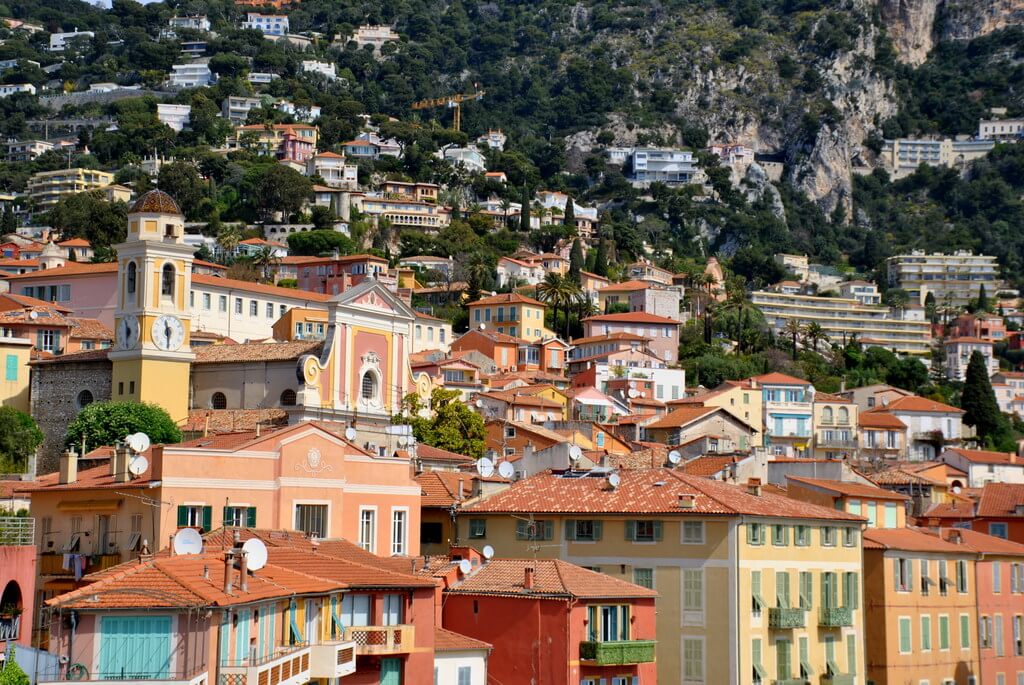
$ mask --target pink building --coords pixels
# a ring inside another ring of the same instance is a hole
[[[367,278],[385,279],[388,274],[388,260],[368,253],[334,258],[309,258],[296,264],[297,274],[297,287],[301,290],[332,295],[337,294],[352,286],[357,285]]]
[[[0,654],[5,653],[10,642],[26,646],[31,645],[34,613],[34,601],[36,550],[34,543],[34,519],[20,516],[0,516],[0,534],[5,542],[0,547]]]
[[[658,358],[669,364],[675,364],[678,360],[679,334],[679,321],[643,312],[628,312],[624,313],[598,315],[584,319],[584,337],[606,336],[618,333],[632,334],[647,339],[647,347]]]

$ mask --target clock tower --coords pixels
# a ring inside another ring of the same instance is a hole
[[[117,302],[115,313],[115,343],[109,357],[113,364],[111,398],[116,401],[133,401],[154,403],[164,407],[175,422],[187,419],[189,403],[190,364],[194,358],[190,346],[190,314],[189,297],[194,248],[184,243],[184,218],[172,197],[161,190],[152,190],[139,197],[128,213],[127,240],[115,246],[118,261]]]

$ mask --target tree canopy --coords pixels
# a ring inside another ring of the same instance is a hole
[[[80,448],[84,440],[86,450],[114,444],[132,433],[143,432],[149,436],[153,444],[173,444],[181,441],[182,433],[164,408],[154,404],[129,402],[108,401],[92,403],[82,409],[68,427],[66,440],[66,444],[70,447]]]

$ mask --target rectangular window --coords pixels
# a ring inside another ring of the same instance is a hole
[[[226,313],[228,308],[228,297],[225,295],[220,295],[218,298],[218,310],[223,313]]]
[[[939,622],[939,650],[949,650],[950,646],[949,621],[948,615],[940,615],[938,620]]]
[[[188,527],[199,528],[206,532],[212,530],[212,507],[204,505],[182,505],[177,507],[177,523],[178,527]]]
[[[253,317],[258,316],[258,302],[254,300],[250,300],[249,315]]]
[[[1008,524],[1004,522],[990,522],[988,525],[988,531],[990,535],[1003,539],[1008,539]]]
[[[899,652],[902,654],[909,654],[912,650],[911,617],[901,617],[898,619],[899,633]]]
[[[747,543],[753,545],[763,545],[765,541],[765,536],[764,525],[759,523],[747,523]]]
[[[836,529],[832,526],[823,526],[821,529],[821,542],[822,546],[836,546]]]
[[[472,539],[481,539],[486,537],[486,519],[470,519],[469,524],[469,537]]]
[[[202,298],[202,303],[203,309],[208,311],[211,307],[211,293],[203,293]]]
[[[959,619],[960,646],[962,650],[966,650],[970,649],[970,624],[969,615],[965,614],[961,614]]]
[[[858,532],[854,527],[843,527],[843,547],[855,547],[857,543],[857,538]]]
[[[682,544],[704,544],[705,540],[704,521],[684,521],[682,531],[683,534],[682,539]]]
[[[588,542],[601,540],[602,534],[602,522],[598,520],[574,520],[570,519],[565,521],[565,540],[586,541]]]
[[[921,628],[920,647],[921,651],[931,651],[931,617],[927,615],[920,616]]]
[[[752,685],[762,685],[768,678],[767,671],[763,668],[762,645],[762,640],[758,638],[751,641],[752,669]]]
[[[404,510],[392,510],[392,534],[391,555],[404,555],[407,550],[407,523],[408,513]]]
[[[704,683],[704,642],[702,638],[684,638],[683,643],[684,670],[683,677],[683,683]]]
[[[18,381],[18,355],[8,354],[5,357],[5,381]]]
[[[635,521],[626,521],[626,539],[635,542],[656,542],[662,539],[662,521],[640,520]]]
[[[772,525],[772,542],[773,546],[788,546],[789,532],[788,526],[782,525]]]
[[[985,616],[979,616],[979,648],[986,649],[992,647],[992,621],[991,617]]]
[[[1024,656],[1024,616],[1016,615],[1012,619],[1013,643],[1013,652],[1016,657]]]
[[[894,568],[895,590],[898,592],[912,592],[913,570],[912,560],[901,558],[894,558]]]
[[[791,643],[787,640],[776,640],[777,681],[786,681],[790,680],[791,672]]]
[[[897,528],[897,504],[893,502],[887,502],[884,506],[884,527],[888,529]]]
[[[1002,615],[994,615],[993,622],[994,630],[993,635],[995,651],[995,654],[998,658],[1004,656],[1004,636],[1003,632],[1004,624]]]
[[[995,560],[992,564],[992,592],[996,594],[1001,593],[1001,563]]]
[[[843,606],[849,609],[855,609],[859,608],[859,585],[857,572],[845,572],[843,576]]]
[[[823,607],[832,608],[836,608],[838,604],[838,577],[836,572],[823,572],[821,575],[822,597],[821,602]]]
[[[751,593],[752,603],[751,612],[755,617],[759,617],[763,609],[767,605],[761,594],[761,580],[762,576],[761,571],[751,571]]]
[[[649,589],[654,589],[654,572],[652,568],[633,568],[633,583],[639,586]]]
[[[376,511],[371,509],[362,509],[360,513],[359,539],[358,544],[365,550],[376,553]]]
[[[922,596],[928,596],[930,592],[930,586],[935,582],[931,579],[930,572],[930,561],[926,559],[920,559],[920,587]]]
[[[240,315],[243,313],[243,302],[242,298],[235,298],[235,304],[234,308],[235,314]]]
[[[947,596],[948,586],[951,582],[948,576],[947,560],[938,560],[938,573],[939,577],[938,581],[939,589],[940,596]]]
[[[776,591],[776,606],[780,608],[790,608],[790,596],[789,573],[784,571],[780,571],[775,573]]]
[[[956,565],[956,584],[958,593],[965,594],[968,592],[967,562],[964,560],[957,560]]]
[[[469,666],[459,666],[457,672],[457,685],[471,685],[472,668]]]
[[[267,318],[273,318],[274,314],[274,307],[273,303],[267,302],[265,308],[265,314]]]
[[[799,607],[803,609],[810,609],[813,605],[813,574],[810,572],[800,572],[799,577]]]
[[[520,520],[517,521],[516,538],[519,540],[549,540],[553,539],[553,521],[547,520],[528,521]]]
[[[703,624],[704,602],[703,569],[683,569],[683,624],[698,625]]]
[[[401,625],[403,621],[404,607],[403,596],[400,594],[385,594],[383,598],[382,617],[383,625]]]
[[[223,525],[226,527],[235,527],[239,528],[246,527],[254,528],[256,525],[256,508],[244,506],[225,506],[223,512]]]
[[[326,538],[328,533],[327,522],[328,505],[324,504],[295,504],[295,529],[303,532],[309,535],[314,535],[319,538]]]
[[[797,546],[810,546],[810,528],[805,525],[797,525],[794,529],[794,544]]]

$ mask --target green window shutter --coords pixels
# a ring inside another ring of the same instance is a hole
[[[53,330],[54,348],[54,352],[57,353],[61,351],[60,342],[60,330]]]
[[[593,523],[593,530],[594,540],[601,540],[603,533],[603,522],[599,520],[595,520]]]
[[[653,528],[654,538],[657,542],[662,540],[662,521],[653,521]]]
[[[851,674],[851,675],[856,673],[857,656],[857,641],[855,635],[847,635],[847,673]]]
[[[528,521],[518,520],[516,524],[516,538],[519,540],[525,540],[529,538]]]
[[[203,506],[202,511],[202,527],[204,532],[209,532],[212,528],[212,506]]]
[[[960,645],[962,649],[970,649],[970,621],[968,615],[960,615]]]
[[[182,527],[187,526],[188,520],[187,511],[187,507],[178,505],[177,510],[177,526]]]
[[[5,359],[5,381],[18,381],[18,359],[16,355],[8,354]]]
[[[911,652],[911,623],[909,618],[901,618],[899,621],[899,646],[900,652],[907,653]]]
[[[255,528],[257,524],[256,513],[256,507],[248,507],[246,513],[246,526],[250,528]]]
[[[898,592],[902,589],[900,581],[900,560],[894,557],[893,562],[894,590]]]
[[[631,520],[625,522],[625,539],[631,541],[635,540],[636,534],[636,522]]]
[[[790,679],[791,669],[791,651],[789,641],[783,640],[777,640],[776,645],[777,675],[777,680],[786,681]]]
[[[554,522],[549,520],[542,522],[543,528],[543,540],[553,540],[553,534]]]
[[[756,603],[758,612],[759,611],[764,608],[761,601],[761,571],[751,571],[751,578],[752,608]]]
[[[789,577],[789,572],[776,572],[776,592],[777,606],[781,608],[786,608],[790,607]]]
[[[848,593],[844,603],[847,608],[854,609],[859,609],[859,581],[857,572],[848,572],[846,575],[847,579]]]
[[[913,593],[914,585],[914,573],[913,569],[914,565],[909,559],[906,565],[907,569],[907,581],[909,590]]]
[[[38,330],[37,333],[37,342],[36,347],[39,351],[43,349],[44,341],[43,330]]]
[[[949,621],[947,616],[939,616],[939,645],[940,649],[949,649]]]
[[[222,509],[222,522],[223,526],[227,527],[230,519],[230,507],[225,505]]]
[[[572,519],[566,519],[565,522],[565,527],[564,531],[566,540],[576,540],[576,521]]]
[[[747,543],[751,545],[756,544],[754,529],[753,524],[746,524],[747,536]]]
[[[813,578],[811,572],[800,572],[799,578],[800,608],[810,609],[813,605]]]
[[[762,644],[760,639],[753,639],[751,645],[752,663],[755,665],[761,665],[761,646]]]

